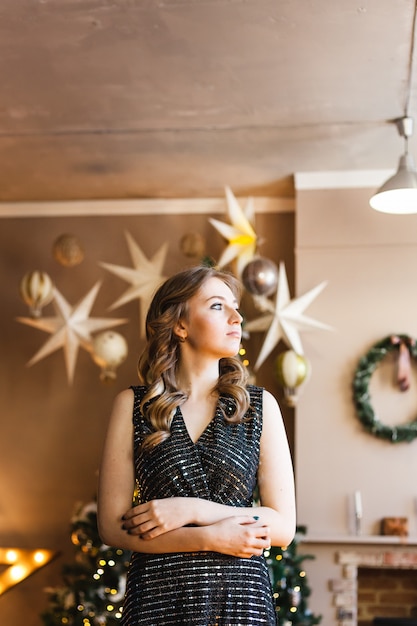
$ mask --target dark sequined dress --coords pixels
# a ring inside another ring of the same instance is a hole
[[[243,626],[276,625],[276,620],[269,576],[264,557],[238,558],[214,552],[192,552],[190,553],[156,554],[133,553],[127,580],[127,590],[122,622],[123,626],[172,626],[176,625],[213,626]],[[256,483],[262,425],[262,388],[249,386],[251,401],[256,413],[252,418],[238,424],[227,423],[218,407],[214,417],[196,443],[191,440],[179,408],[173,419],[170,437],[147,453],[140,452],[140,443],[151,430],[138,407],[145,391],[145,387],[134,387],[134,436],[136,477],[140,486],[140,498],[143,503],[152,499],[177,496],[201,498],[236,507],[250,507]]]

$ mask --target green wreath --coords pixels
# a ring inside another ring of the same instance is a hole
[[[399,347],[401,343],[407,346],[411,359],[417,359],[417,350],[416,341],[407,335],[403,335],[389,336],[376,343],[360,360],[354,376],[353,387],[354,399],[357,415],[363,426],[366,430],[377,437],[390,441],[391,443],[410,442],[417,437],[417,418],[402,425],[394,426],[390,427],[380,422],[373,409],[371,403],[371,399],[369,391],[369,383],[372,375],[378,365],[388,353],[395,351],[399,352]]]

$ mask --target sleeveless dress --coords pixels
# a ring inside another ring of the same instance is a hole
[[[127,576],[126,594],[121,625],[126,626],[242,626],[277,625],[270,580],[265,558],[256,556],[246,559],[213,552],[186,552],[188,553],[156,554],[133,553]],[[191,440],[179,407],[174,416],[171,427],[171,436],[146,453],[139,449],[145,435],[152,431],[140,410],[140,401],[146,391],[146,387],[132,387],[134,394],[133,422],[136,478],[139,486],[139,501],[178,496],[200,498],[235,507],[247,507],[252,505],[254,491],[256,484],[262,426],[262,387],[248,386],[252,408],[248,412],[249,419],[237,424],[226,422],[218,406],[212,420],[195,443]],[[233,409],[223,397],[223,404],[230,413]]]

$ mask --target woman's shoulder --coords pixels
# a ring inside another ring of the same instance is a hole
[[[148,387],[143,385],[130,385],[129,389],[132,389],[136,395],[136,393],[144,393],[147,391]]]
[[[248,384],[246,387],[247,390],[251,399],[251,401],[254,399],[262,400],[263,395],[264,391],[264,388],[253,384]]]

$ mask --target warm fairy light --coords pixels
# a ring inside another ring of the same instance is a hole
[[[283,560],[281,559],[283,558],[281,554],[277,554],[275,558],[277,561]]]
[[[15,582],[19,582],[20,581],[26,577],[27,569],[27,568],[22,565],[14,565],[8,569],[10,579]]]
[[[240,347],[239,354],[240,356],[244,356],[246,353],[246,349],[242,347],[241,349]]]
[[[108,565],[111,567],[115,566],[115,564],[116,564],[114,560],[110,559],[108,562]]]
[[[31,574],[41,567],[45,565],[53,558],[54,554],[52,551],[39,549],[35,550],[30,550],[15,548],[0,548],[0,565],[7,565],[0,574],[0,595],[29,576]]]
[[[298,585],[294,587],[294,591],[297,592],[299,592],[301,590],[300,585],[299,587]]]
[[[306,572],[304,571],[300,571],[299,574],[300,577],[304,577],[306,576]]]
[[[5,556],[5,562],[8,563],[14,563],[17,561],[18,557],[18,553],[14,550],[10,549],[11,550],[7,550]]]
[[[33,557],[34,562],[38,564],[39,565],[41,565],[46,561],[48,554],[47,552],[42,550],[37,550],[39,551],[36,551]]]
[[[100,566],[104,566],[106,565],[106,561],[104,559],[100,559],[98,562],[98,563]]]
[[[121,619],[122,615],[122,614],[121,612],[117,612],[115,615],[115,616],[117,619]]]
[[[106,610],[110,612],[114,610],[115,607],[113,605],[109,604],[108,606],[107,604]]]
[[[293,606],[289,608],[290,612],[294,613],[297,612],[297,607]]]

